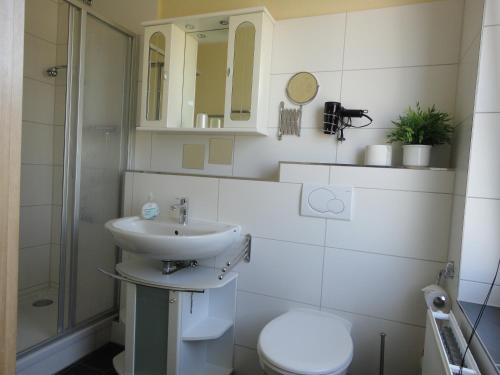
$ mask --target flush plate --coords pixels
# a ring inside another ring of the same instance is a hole
[[[335,219],[351,221],[352,213],[352,187],[333,185],[303,184],[302,190],[301,207],[300,216],[308,216]]]

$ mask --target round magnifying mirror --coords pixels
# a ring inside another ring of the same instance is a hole
[[[316,96],[318,92],[319,86],[318,82],[316,78],[313,74],[306,72],[300,72],[292,76],[288,82],[286,90],[287,95],[290,100],[296,104],[303,105],[308,103],[312,101]]]

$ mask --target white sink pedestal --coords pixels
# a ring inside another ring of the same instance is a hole
[[[162,274],[162,262],[142,259],[118,264],[116,270],[126,289],[126,328],[125,351],[117,356],[113,361],[117,372],[122,375],[147,374],[184,375],[229,375],[233,369],[233,359],[235,304],[237,281],[237,273],[227,272],[221,281],[218,277],[220,273],[217,269],[208,267],[186,268],[169,275]]]

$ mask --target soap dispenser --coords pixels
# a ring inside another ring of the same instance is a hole
[[[141,214],[142,218],[146,220],[152,220],[159,216],[160,210],[159,211],[159,206],[153,199],[153,194],[149,193],[149,201],[142,206]]]

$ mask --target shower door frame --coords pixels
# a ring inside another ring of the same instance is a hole
[[[34,352],[60,339],[92,325],[104,319],[117,316],[119,308],[120,286],[115,280],[113,308],[77,323],[76,314],[78,263],[79,204],[80,196],[82,131],[83,125],[84,94],[87,20],[89,15],[93,17],[127,37],[127,62],[125,78],[123,102],[122,137],[120,164],[121,181],[119,195],[119,211],[123,216],[123,188],[124,172],[128,169],[133,158],[133,143],[135,136],[136,103],[138,62],[138,35],[95,11],[90,7],[77,0],[64,0],[68,5],[68,32],[67,73],[65,109],[64,152],[61,225],[58,302],[57,334],[16,354],[18,359]],[[80,11],[79,41],[75,31],[75,19]],[[121,261],[121,252],[117,247],[116,262]],[[73,79],[75,64],[78,70],[77,77]],[[78,53],[78,62],[74,55],[76,49]],[[77,96],[74,102],[73,94]]]

